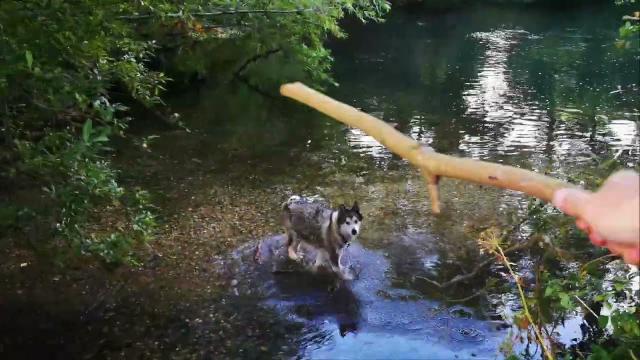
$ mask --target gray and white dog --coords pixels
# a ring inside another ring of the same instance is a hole
[[[283,205],[283,223],[287,236],[288,255],[292,260],[301,261],[298,251],[302,241],[318,250],[313,267],[314,272],[321,266],[328,266],[334,272],[344,279],[352,279],[351,275],[346,272],[341,260],[345,248],[360,232],[363,217],[356,201],[350,209],[341,204],[338,209],[332,209],[327,202],[317,197],[291,196]]]

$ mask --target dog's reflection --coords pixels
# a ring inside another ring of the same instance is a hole
[[[338,280],[333,276],[322,274],[312,274],[302,271],[293,271],[274,276],[275,285],[284,299],[295,304],[294,311],[298,316],[310,320],[318,320],[324,318],[333,318],[338,326],[339,332],[342,337],[349,333],[357,333],[361,312],[361,303],[350,287],[348,283]]]
[[[260,265],[261,272],[272,273],[271,280],[280,299],[294,304],[294,311],[296,315],[309,320],[319,320],[325,318],[333,318],[338,326],[340,335],[344,337],[349,333],[356,333],[361,318],[360,301],[352,290],[350,282],[341,280],[328,268],[321,267],[316,271],[310,271],[314,257],[314,247],[305,248],[306,254],[300,263],[293,262],[286,256],[286,238],[279,236],[262,240],[258,245],[254,254],[254,261]]]

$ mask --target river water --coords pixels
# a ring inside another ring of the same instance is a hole
[[[499,306],[518,309],[512,294],[472,300],[459,305],[450,301],[472,295],[485,284],[482,275],[470,284],[443,291],[416,278],[416,274],[443,281],[470,270],[482,259],[468,228],[485,224],[508,224],[522,213],[528,199],[514,192],[485,189],[454,181],[443,182],[444,214],[432,216],[422,180],[414,169],[358,129],[349,129],[300,106],[265,99],[260,95],[248,95],[241,101],[227,100],[220,88],[211,88],[188,100],[187,121],[208,134],[184,159],[194,158],[224,169],[235,181],[267,184],[273,189],[268,198],[274,213],[266,213],[277,218],[277,204],[292,193],[323,196],[335,203],[359,201],[365,215],[364,230],[358,244],[349,249],[352,262],[362,270],[359,279],[336,289],[307,275],[298,273],[272,275],[269,268],[252,264],[253,242],[237,251],[234,260],[223,254],[218,260],[225,270],[235,296],[258,296],[265,305],[287,319],[303,325],[293,353],[306,358],[441,358],[500,357],[498,349],[511,330],[500,323]],[[333,42],[335,79],[341,86],[327,90],[331,96],[394,124],[400,131],[440,152],[523,167],[565,178],[582,169],[597,166],[596,158],[618,156],[633,164],[638,160],[638,59],[613,47],[619,16],[596,7],[562,12],[534,9],[507,9],[483,7],[439,15],[393,13],[384,24],[347,24],[349,39]],[[567,345],[581,336],[578,318],[567,321],[557,337]],[[282,241],[278,238],[258,236],[256,241]],[[205,154],[212,145],[219,149],[218,155]],[[251,226],[251,218],[239,226]]]
[[[146,131],[143,135],[158,135],[144,152],[120,152],[115,160],[125,171],[125,181],[141,184],[156,194],[164,221],[169,225],[155,246],[156,255],[122,288],[113,279],[80,321],[74,314],[47,312],[37,320],[54,324],[27,336],[27,327],[15,326],[17,339],[4,345],[16,355],[22,349],[31,354],[100,355],[106,357],[192,357],[413,358],[501,358],[500,346],[513,329],[501,322],[501,313],[519,309],[513,293],[474,296],[486,285],[487,273],[504,271],[497,267],[482,271],[475,280],[444,290],[419,279],[425,277],[442,282],[467,272],[485,259],[479,252],[472,230],[490,224],[508,226],[523,216],[528,199],[516,193],[445,180],[442,185],[443,214],[433,216],[420,174],[358,129],[350,129],[288,100],[268,98],[241,84],[206,83],[188,92],[173,95],[169,102],[192,131]],[[330,95],[396,125],[397,129],[443,153],[513,165],[565,178],[598,165],[598,159],[616,156],[631,165],[639,161],[638,57],[614,48],[620,16],[609,7],[586,7],[564,12],[532,8],[502,8],[485,6],[434,15],[393,12],[384,24],[346,24],[348,39],[332,41],[334,77],[340,86],[327,89]],[[271,263],[257,264],[254,259],[257,244],[274,246],[282,242],[278,220],[281,202],[294,193],[323,196],[335,204],[358,201],[364,215],[363,233],[348,251],[348,259],[359,272],[358,280],[341,285],[297,271],[274,274]],[[559,330],[558,338],[567,345],[581,337],[578,316]],[[8,322],[28,319],[29,307],[21,304]],[[40,337],[54,339],[40,351],[28,347]],[[67,336],[50,336],[57,321],[64,321]],[[541,355],[533,342],[529,350],[534,358]],[[526,269],[526,257],[519,264]]]

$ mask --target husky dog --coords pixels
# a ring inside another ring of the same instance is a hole
[[[283,205],[283,222],[287,236],[288,255],[292,260],[299,261],[298,248],[302,241],[318,249],[313,267],[314,271],[320,266],[328,264],[332,270],[343,278],[350,278],[344,271],[341,261],[344,249],[359,233],[363,218],[356,201],[350,209],[341,204],[338,209],[333,209],[324,201],[316,197],[291,196]]]

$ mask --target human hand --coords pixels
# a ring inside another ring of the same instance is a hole
[[[562,189],[555,191],[552,204],[565,213],[576,218],[576,226],[588,234],[591,241],[595,245],[608,248],[612,253],[622,256],[627,263],[636,265],[640,264],[640,176],[635,171],[625,170],[614,173],[608,178],[598,191],[593,192],[577,189]]]

